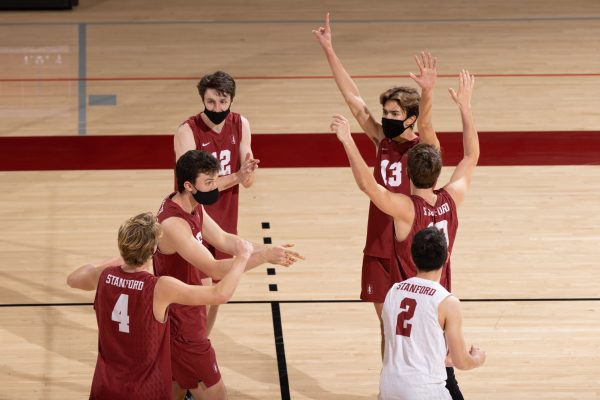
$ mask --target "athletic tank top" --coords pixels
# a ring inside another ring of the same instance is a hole
[[[199,114],[189,118],[186,122],[192,130],[197,150],[205,151],[212,154],[221,162],[220,176],[229,175],[238,171],[245,156],[240,154],[240,143],[242,135],[242,124],[240,114],[230,112],[227,117],[220,133],[217,133],[207,126]],[[237,234],[239,191],[239,184],[220,192],[218,201],[211,205],[205,206],[205,210],[216,223],[225,231],[229,233]]]
[[[374,169],[374,176],[376,181],[390,191],[396,193],[402,193],[406,195],[410,195],[410,186],[409,179],[406,173],[406,166],[408,155],[408,151],[415,145],[419,143],[419,137],[413,140],[399,143],[391,139],[385,138],[380,141],[377,151],[376,163]],[[364,249],[365,255],[387,259],[393,258],[393,221],[391,217],[380,210],[370,201],[368,218],[366,242]]]
[[[399,386],[407,385],[439,384],[444,382],[446,378],[445,361],[447,350],[443,330],[439,323],[438,314],[438,305],[451,294],[437,282],[420,278],[414,277],[405,281],[394,284],[388,293],[384,302],[382,317],[384,325],[385,345],[383,365],[381,373],[380,388],[381,393],[394,393],[402,390]]]
[[[94,304],[99,333],[98,338],[98,358],[93,378],[90,399],[171,399],[171,375],[169,329],[169,324],[159,322],[154,318],[153,307],[154,288],[159,278],[147,272],[126,273],[119,267],[111,267],[105,269],[100,276]]]
[[[440,284],[451,292],[451,265],[450,261],[453,244],[455,240],[458,223],[457,209],[453,199],[447,191],[443,188],[434,192],[437,196],[436,204],[432,206],[419,196],[411,195],[412,200],[415,212],[415,218],[410,232],[405,240],[401,241],[394,240],[395,257],[392,263],[392,281],[399,282],[416,276],[416,267],[412,259],[411,250],[412,241],[416,233],[421,230],[430,226],[435,226],[443,231],[447,239],[448,251],[448,257],[442,271]]]

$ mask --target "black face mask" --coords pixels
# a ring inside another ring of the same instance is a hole
[[[210,111],[205,108],[204,113],[209,119],[210,121],[216,125],[218,125],[224,121],[227,117],[230,112],[230,110],[229,109],[224,111],[218,112]]]
[[[392,139],[402,134],[408,127],[404,128],[404,123],[408,118],[401,120],[390,119],[386,118],[382,118],[382,126],[384,134],[387,138]]]
[[[218,200],[219,196],[219,192],[218,188],[213,189],[215,190],[204,192],[197,190],[197,192],[193,194],[193,196],[194,200],[200,204],[205,205],[209,205],[213,204]]]

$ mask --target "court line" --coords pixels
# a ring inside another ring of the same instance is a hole
[[[474,298],[461,298],[460,302],[470,302],[474,303],[481,302],[487,303],[492,302],[563,302],[600,301],[600,297],[575,297],[571,298],[484,298],[480,299]],[[285,304],[309,304],[348,303],[364,303],[364,301],[357,299],[318,299],[314,300],[247,300],[231,301],[226,304],[270,304],[274,303]],[[93,306],[93,303],[82,302],[78,303],[28,303],[0,304],[0,308],[31,307],[51,307],[74,306]]]
[[[33,78],[0,78],[0,82],[9,83],[60,82],[103,81],[111,82],[126,81],[198,81],[201,77],[174,76],[154,77],[150,76],[144,77],[85,77],[85,73],[84,76],[76,77]],[[508,73],[504,74],[500,73],[475,73],[477,78],[527,78],[550,77],[600,77],[600,73],[596,72],[588,73]],[[234,79],[239,80],[246,80],[250,81],[255,80],[314,80],[333,79],[333,76],[327,75],[292,75],[290,76],[235,76]],[[352,79],[400,79],[409,78],[409,75],[352,75]],[[456,78],[458,74],[439,74],[437,78]],[[82,60],[80,58],[80,73]],[[85,68],[85,59],[83,62]]]
[[[322,25],[325,21],[322,18],[318,19],[263,20],[156,20],[136,21],[132,20],[126,21],[66,21],[44,22],[0,22],[0,26],[37,26],[70,25],[82,23],[90,25],[210,25],[258,25],[289,24],[303,24]],[[416,19],[335,19],[331,20],[336,24],[404,24],[410,25],[427,24],[449,24],[472,23],[517,23],[569,21],[595,21],[600,20],[600,16],[559,16],[555,17],[537,16],[529,17],[507,17],[503,18],[499,17],[489,18],[438,18]]]
[[[281,398],[283,400],[287,400],[291,399],[285,352],[280,308],[278,300],[270,302],[271,307],[276,351]]]

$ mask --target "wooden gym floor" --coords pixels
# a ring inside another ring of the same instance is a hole
[[[456,73],[465,66],[478,76],[472,105],[480,132],[548,131],[547,140],[576,131],[600,131],[600,4],[595,0],[475,2],[471,0],[406,2],[327,1],[323,2],[238,1],[214,3],[109,0],[83,3],[71,12],[0,13],[0,139],[17,136],[163,135],[172,133],[179,123],[202,108],[194,86],[199,76],[221,68],[236,77],[239,90],[232,109],[248,117],[254,134],[326,133],[332,113],[349,114],[336,89],[321,51],[310,31],[322,24],[325,12],[331,11],[334,46],[373,111],[378,115],[378,94],[393,84],[414,85],[406,75],[417,70],[411,55],[426,48],[438,56],[439,76],[434,105],[434,122],[438,132],[459,132],[461,122],[445,88],[456,85]],[[600,280],[597,275],[600,177],[599,165],[511,165],[478,167],[467,201],[460,211],[460,228],[453,256],[454,293],[463,300],[466,340],[488,350],[486,366],[457,375],[466,399],[595,399],[600,397]],[[260,244],[268,236],[274,243],[293,242],[308,259],[289,269],[277,268],[274,276],[261,266],[244,277],[232,303],[222,307],[212,339],[231,399],[370,399],[377,395],[380,364],[378,324],[371,305],[359,302],[361,260],[368,202],[354,184],[349,168],[262,168],[252,189],[241,190],[239,234]],[[87,399],[96,355],[96,325],[89,294],[68,289],[64,279],[75,266],[116,253],[116,229],[123,220],[141,211],[155,211],[172,186],[172,172],[165,169],[136,170],[0,171],[0,330],[0,399]],[[284,342],[276,349],[274,335],[278,314]],[[441,181],[445,183],[453,167],[445,167]],[[278,364],[278,351],[285,354],[285,365]],[[515,153],[524,150],[514,143]]]

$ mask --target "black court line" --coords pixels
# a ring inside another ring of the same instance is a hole
[[[480,302],[567,302],[600,301],[600,298],[592,297],[588,298],[521,298],[473,299],[465,298],[459,300],[462,302],[471,302],[475,303]],[[12,303],[0,304],[0,308],[23,307],[44,307],[77,306],[91,306],[94,304],[82,302],[80,303]],[[359,299],[318,299],[316,300],[278,300],[277,303],[282,304],[310,304],[321,303],[325,304],[330,303],[362,303],[363,301]],[[240,300],[238,301],[231,301],[226,304],[272,304],[273,300]]]
[[[281,400],[290,400],[291,398],[287,369],[287,366],[285,354],[285,350],[283,338],[283,334],[279,302],[270,302],[271,306],[276,352],[280,386]]]

